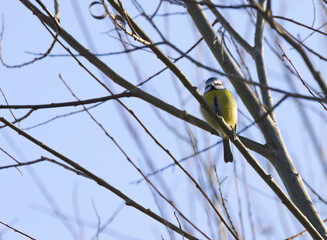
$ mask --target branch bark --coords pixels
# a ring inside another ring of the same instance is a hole
[[[254,50],[255,54],[253,56],[254,60],[256,64],[257,73],[259,82],[263,85],[269,86],[267,74],[264,59],[264,48],[263,44],[264,34],[263,36],[264,30],[265,21],[264,17],[260,14],[257,14],[256,30],[255,35],[255,43]],[[273,102],[271,94],[269,89],[267,88],[263,88],[261,87],[260,89],[263,102],[268,109],[268,110],[272,108],[273,106]],[[266,4],[267,0],[260,0],[259,3],[264,8]],[[273,110],[270,114],[271,118],[275,121],[276,121],[274,113],[274,111]]]
[[[173,230],[174,231],[189,239],[193,240],[197,240],[199,239],[186,232],[181,229],[168,221],[162,218],[158,215],[150,210],[145,208],[130,198],[119,190],[108,183],[101,178],[97,176],[93,173],[84,168],[72,160],[63,155],[39,141],[19,128],[12,124],[4,118],[0,116],[0,121],[25,138],[32,142],[46,151],[52,154],[77,170],[84,174],[89,178],[96,182],[99,185],[107,189],[116,195],[120,198],[124,200],[126,205],[133,207]]]
[[[276,155],[271,155],[269,159],[274,165],[282,179],[292,199],[301,211],[295,206],[271,177],[265,172],[248,151],[238,137],[231,139],[236,146],[251,165],[266,182],[283,202],[292,212],[315,239],[322,239],[320,235],[312,225],[313,225],[325,236],[326,232],[324,226],[319,226],[319,216],[315,210],[302,182],[301,178],[294,167],[288,154],[276,125],[271,117],[267,116],[261,121],[257,123],[271,148],[275,151]],[[221,44],[214,31],[204,15],[200,6],[196,1],[187,1],[186,4],[189,12],[208,45],[225,72],[229,74],[229,78],[255,120],[266,114],[266,110],[260,104],[258,100],[247,84],[237,80],[242,76],[226,51]],[[59,35],[77,51],[116,83],[129,90],[134,91],[142,99],[171,114],[194,124],[193,120],[198,121],[196,125],[201,125],[207,129],[208,124],[203,125],[203,121],[199,121],[185,112],[181,111],[143,91],[121,77],[81,45],[71,36],[60,27]],[[231,129],[211,111],[208,105],[204,100],[197,89],[188,80],[183,73],[179,71],[171,61],[163,55],[160,55],[160,50],[150,47],[164,63],[168,66],[190,91],[204,108],[208,111],[225,132],[231,134]],[[36,8],[31,7],[31,3],[26,0],[20,0],[25,6],[35,13],[49,26],[56,31],[56,27],[51,19],[44,15]],[[113,7],[121,11],[118,4],[114,0],[109,0]],[[121,15],[129,18],[125,12]],[[312,224],[306,219],[305,214],[312,223]],[[148,40],[148,39],[141,35],[143,39]]]
[[[216,130],[209,125],[209,124],[202,120],[189,114],[188,112],[181,110],[159,99],[135,86],[119,75],[110,68],[103,62],[82,45],[61,27],[59,31],[59,36],[65,40],[69,45],[92,64],[96,67],[115,83],[135,94],[135,96],[170,114],[180,119],[188,122],[198,127],[215,135],[219,136]],[[57,31],[58,26],[54,24],[51,18],[45,15],[37,8],[27,0],[20,0],[20,2],[26,6],[30,10],[34,13],[44,22],[51,28],[55,31]],[[244,143],[252,150],[259,153],[266,157],[272,154],[271,150],[266,146],[243,137]]]
[[[293,164],[286,148],[284,144],[276,123],[269,115],[261,121],[257,123],[267,142],[276,153],[275,157],[269,159],[274,166],[282,180],[291,198],[296,205],[310,221],[314,227],[318,230],[322,237],[327,239],[327,230],[315,208],[307,192],[300,175],[297,171]],[[231,75],[227,75],[245,105],[254,119],[256,119],[267,111],[261,106],[258,100],[248,85],[239,81],[232,76],[242,77],[241,73],[228,53],[221,43],[207,19],[200,5],[197,0],[186,0],[185,4],[189,13],[214,56],[226,73]]]
[[[319,85],[325,96],[327,96],[327,87],[326,82],[323,77],[320,71],[317,70],[315,65],[314,64],[310,59],[302,46],[295,40],[294,41],[294,37],[289,35],[280,25],[280,24],[276,22],[272,16],[271,9],[268,10],[270,11],[265,11],[260,4],[255,1],[251,0],[251,4],[256,8],[258,14],[261,14],[267,21],[274,30],[282,37],[293,47],[296,49],[301,56],[304,62]]]

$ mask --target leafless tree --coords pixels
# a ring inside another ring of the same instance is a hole
[[[128,205],[136,209],[167,228],[169,238],[178,239],[177,233],[188,239],[214,239],[219,236],[223,239],[240,239],[273,234],[259,230],[262,226],[261,213],[270,211],[269,205],[253,206],[254,194],[257,183],[246,176],[255,172],[273,192],[281,214],[291,214],[301,225],[295,223],[297,235],[285,227],[286,237],[292,239],[308,232],[313,239],[327,239],[327,230],[308,192],[312,193],[317,203],[326,205],[324,189],[316,190],[326,179],[326,162],[322,141],[318,134],[321,126],[314,124],[318,119],[326,126],[326,101],[327,88],[324,77],[326,61],[325,52],[316,42],[325,43],[326,1],[312,1],[313,22],[300,18],[309,12],[306,8],[294,19],[288,16],[288,8],[294,8],[290,3],[275,3],[267,0],[249,1],[173,0],[160,0],[149,3],[145,1],[102,0],[88,3],[88,20],[80,14],[80,2],[72,2],[88,45],[84,45],[70,31],[59,1],[54,0],[54,12],[50,11],[51,4],[40,1],[18,0],[27,12],[32,13],[41,24],[40,31],[46,31],[51,37],[48,50],[43,53],[28,53],[38,55],[32,60],[16,65],[7,64],[5,56],[5,27],[3,18],[2,23],[0,54],[3,67],[17,71],[35,65],[49,58],[59,62],[64,58],[68,58],[92,79],[94,86],[103,88],[108,95],[81,100],[67,78],[59,73],[59,79],[73,97],[73,101],[38,104],[10,104],[6,97],[9,92],[1,90],[4,102],[0,107],[7,112],[0,117],[4,129],[15,132],[53,157],[41,156],[35,160],[23,161],[4,148],[0,150],[6,158],[16,160],[15,164],[3,165],[0,169],[16,168],[20,171],[25,167],[46,162],[52,167],[59,166],[82,177],[91,180],[120,198]],[[83,118],[90,119],[138,173],[141,178],[137,183],[146,183],[157,205],[158,212],[153,211],[106,180],[90,167],[85,167],[77,160],[49,145],[29,132],[30,128],[19,127],[32,118],[34,111],[61,109],[80,106],[80,110],[44,121],[33,120],[34,128],[46,125],[60,117],[68,117],[77,113],[84,113]],[[233,86],[239,107],[239,120],[236,134],[210,108],[201,95],[205,76],[220,76],[229,87]],[[130,135],[128,144],[135,145],[142,154],[142,163],[136,163],[135,154],[127,149],[122,136],[117,139],[110,131],[104,119],[94,114],[93,110],[108,102],[115,105]],[[187,214],[183,207],[184,197],[173,197],[170,181],[161,174],[169,168],[179,168],[178,178],[187,181],[195,197],[191,205],[201,206],[206,225],[197,221],[196,214]],[[216,167],[220,140],[218,132],[201,119],[198,109],[202,106],[230,139],[239,153],[234,163]],[[120,43],[120,49],[109,53],[97,52],[85,25],[90,19],[96,24],[106,21],[106,35],[107,45]],[[308,149],[314,149],[310,155],[299,158],[307,160],[301,170],[297,170],[292,152],[299,152],[299,146],[287,147],[283,135],[298,135],[299,128]],[[43,186],[36,176],[35,181],[59,218],[75,238],[82,238],[83,221],[77,219],[80,236],[73,231],[64,214],[47,193],[49,186]],[[193,152],[180,160],[163,142],[159,134],[172,134],[181,147],[184,143]],[[161,154],[170,159],[170,165],[157,169],[155,162],[158,157],[151,153],[149,145],[140,134],[140,129],[151,141],[151,146],[155,146],[162,150]],[[115,62],[105,62],[102,58],[115,55],[126,57],[127,61],[119,63],[133,73],[133,79],[124,77],[125,73],[115,71]],[[107,225],[101,224],[98,210],[94,207],[98,221],[96,233],[93,237],[97,240]],[[128,106],[130,102],[136,108],[139,99],[149,108],[140,112]],[[236,199],[226,201],[228,189],[233,184]],[[156,82],[164,73],[173,80],[168,83]],[[182,34],[189,28],[193,30],[194,39]],[[224,181],[224,169],[230,169],[228,183]],[[317,178],[318,184],[301,179],[303,174],[311,180]],[[279,116],[279,108],[284,105],[283,114],[289,112],[290,116]],[[279,216],[266,222],[285,221],[284,217]],[[22,109],[27,110],[22,117],[14,117]],[[160,126],[161,133],[151,127],[153,123]],[[183,165],[186,160],[192,161],[192,167]],[[166,101],[173,95],[173,90],[177,93],[171,102]],[[64,54],[55,53],[56,49],[65,50]],[[291,115],[295,106],[298,116]],[[210,145],[210,139],[214,139],[217,144]],[[175,217],[168,217],[172,211]],[[286,209],[280,208],[283,203]]]

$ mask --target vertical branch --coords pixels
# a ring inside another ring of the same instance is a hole
[[[54,0],[54,5],[55,13],[54,17],[59,23],[60,21],[60,17],[59,4],[58,0]]]
[[[243,77],[238,68],[233,60],[224,47],[209,23],[200,6],[196,0],[188,0],[184,2],[190,14],[217,60],[229,78],[254,119],[262,119],[258,124],[269,146],[276,154],[268,159],[273,163],[287,190],[296,205],[287,197],[283,191],[276,183],[271,176],[266,173],[244,146],[237,136],[232,136],[231,139],[249,163],[272,189],[281,200],[299,220],[315,239],[322,239],[316,228],[325,238],[326,234],[326,230],[307,193],[301,178],[297,171],[293,165],[289,155],[281,137],[280,133],[272,117],[266,114],[267,111],[262,107],[258,99],[250,88],[248,84],[238,80]],[[129,34],[142,43],[148,46],[157,56],[181,81],[194,97],[200,103],[223,130],[231,135],[231,129],[219,118],[211,111],[208,105],[204,100],[195,86],[188,80],[186,76],[152,41],[117,2],[113,0],[108,0],[121,15],[128,20],[129,25],[133,31]],[[105,64],[87,50],[67,33],[62,29],[58,27],[60,36],[77,51],[91,63],[96,66],[115,82],[127,89],[135,91],[142,99],[172,114],[172,111],[181,118],[185,120],[189,119],[189,115],[185,112],[181,112],[181,116],[176,113],[177,109],[172,108],[160,100],[147,93],[140,90],[117,74]],[[27,0],[19,0],[34,12],[46,24],[52,28],[55,23],[49,18],[44,18],[41,13],[38,13]],[[37,144],[44,149],[50,151],[47,147],[25,135],[25,137]],[[4,123],[21,134],[16,127],[7,123],[5,119],[0,118],[0,121]],[[100,184],[106,184],[98,179],[95,180]],[[63,158],[64,162],[70,159]]]
[[[217,9],[211,0],[205,0],[205,1],[207,5],[215,16],[219,22],[230,34],[250,55],[253,55],[254,53],[254,48],[245,40],[240,35],[231,25]]]
[[[327,230],[322,221],[307,192],[301,177],[293,164],[276,124],[269,115],[260,122],[258,124],[267,142],[276,152],[275,157],[269,159],[274,166],[282,180],[291,198],[295,204],[303,213],[321,235],[320,235],[327,239]],[[189,0],[184,2],[190,15],[211,51],[231,81],[242,100],[254,119],[258,116],[267,113],[261,106],[254,94],[247,84],[241,83],[234,76],[241,77],[241,74],[232,59],[224,48],[208,21],[200,5],[197,0]],[[234,139],[232,141],[255,170],[261,175],[261,170],[257,169],[262,167],[252,161],[253,157],[248,156],[248,153],[244,152],[242,148],[238,146],[238,142]]]
[[[264,18],[261,14],[257,14],[257,18],[255,36],[255,45],[254,50],[255,48],[254,60],[256,65],[257,73],[260,84],[264,86],[268,86],[268,79],[265,65],[264,60],[264,48],[263,44],[265,19]],[[271,94],[269,89],[265,87],[260,87],[261,91],[262,100],[265,105],[268,111],[273,108],[273,102]],[[259,0],[259,3],[264,9],[266,4],[266,0]],[[275,121],[274,111],[271,111],[270,114],[271,118]]]
[[[315,79],[323,92],[326,97],[327,95],[327,87],[326,82],[323,77],[322,74],[316,67],[307,54],[305,50],[294,37],[284,30],[281,25],[277,23],[271,15],[271,11],[265,11],[260,4],[255,1],[251,0],[250,0],[252,5],[257,9],[258,14],[259,14],[263,15],[273,29],[285,40],[293,47],[296,49],[301,56],[305,64],[306,64],[312,75]]]

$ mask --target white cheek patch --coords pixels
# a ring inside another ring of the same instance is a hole
[[[223,84],[220,82],[215,82],[212,84],[215,89],[224,89],[225,88]]]
[[[225,89],[225,88],[221,81],[219,80],[216,80],[208,82],[207,81],[205,89],[205,93],[209,92],[211,90],[218,90]]]

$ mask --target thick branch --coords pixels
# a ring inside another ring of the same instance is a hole
[[[215,129],[210,126],[204,121],[191,115],[187,112],[179,109],[165,102],[142,90],[129,82],[116,73],[103,62],[83,46],[75,39],[68,33],[62,28],[60,28],[59,35],[73,48],[81,55],[101,71],[114,82],[124,88],[128,90],[137,96],[141,99],[178,118],[188,122],[212,134],[219,135]],[[50,27],[54,30],[57,30],[57,27],[52,20],[41,12],[33,5],[29,2],[25,0],[20,0],[26,7],[37,14],[39,18],[43,21]],[[259,153],[265,153],[265,157],[271,155],[271,150],[265,146],[258,143],[256,144],[252,141],[247,141],[250,149]]]
[[[257,9],[258,14],[261,14],[269,23],[272,28],[287,41],[290,45],[296,49],[309,69],[311,73],[319,85],[325,96],[327,96],[327,86],[325,81],[320,71],[318,71],[310,59],[301,45],[291,37],[288,33],[284,31],[280,24],[275,21],[272,16],[270,11],[265,11],[260,4],[255,1],[251,0],[251,4]]]
[[[264,17],[260,14],[257,14],[256,30],[255,35],[255,53],[253,56],[254,60],[256,64],[257,73],[259,81],[262,85],[268,86],[268,79],[265,65],[264,60],[264,47],[263,43],[264,35],[263,36],[265,21]],[[272,108],[273,106],[273,102],[271,94],[269,90],[269,89],[261,87],[261,94],[263,102],[268,109],[268,110]],[[266,5],[266,0],[260,0],[259,2],[262,6]],[[275,118],[273,110],[270,114],[271,118],[275,121]]]
[[[60,29],[59,34],[77,51],[93,64],[97,66],[102,71],[115,82],[127,89],[136,91],[136,93],[142,93],[142,98],[148,102],[168,112],[171,106],[156,98],[142,91],[118,75],[107,66],[88,51],[67,33],[62,29]],[[288,207],[310,233],[317,239],[322,239],[317,232],[294,204],[290,200],[272,178],[260,166],[236,136],[235,138],[231,139],[236,146],[241,152],[252,166],[280,198],[284,204]],[[160,55],[160,51],[154,47],[153,50],[157,55],[175,74],[179,79],[184,79],[183,83],[191,92],[199,102],[211,115],[221,127],[224,132],[231,134],[231,129],[225,124],[223,120],[217,117],[211,110],[198,91],[188,80],[183,73],[176,69],[174,64],[164,55]],[[219,47],[226,59],[221,63],[225,71],[231,74],[239,74],[236,67],[232,63],[232,61],[228,61],[229,57],[224,49],[219,46],[220,42],[219,41],[207,20],[203,16],[201,9],[196,9],[200,6],[189,1],[185,4],[192,5],[187,8],[195,8],[189,11],[191,15],[195,15],[194,18],[199,18],[200,21],[205,22],[213,32],[209,33],[209,37],[213,36],[213,38],[209,40],[208,36],[203,35],[208,45],[214,44],[215,47]],[[242,95],[242,99],[247,96],[250,98],[248,103],[252,103],[253,107],[249,104],[251,114],[256,115],[255,120],[266,113],[247,85],[243,82],[242,86],[246,88]],[[279,145],[282,141],[278,142],[281,139],[278,130],[273,128],[276,131],[270,136],[266,133],[265,137],[277,141],[277,147],[275,145],[278,155],[281,150],[283,154],[287,154],[286,149]],[[30,8],[31,4],[25,0],[19,0],[34,12],[38,13],[42,19],[46,24],[54,29],[53,22],[36,9]],[[273,122],[269,116],[260,122],[263,132],[265,125],[269,130],[273,124]],[[121,10],[115,1],[109,1],[117,11]],[[292,171],[285,171],[288,173],[297,173],[292,165],[290,167]],[[298,182],[299,176],[297,175],[293,181]],[[123,12],[122,16],[127,16],[127,12]],[[237,80],[232,84],[241,84]],[[143,39],[148,40],[147,38],[141,35]],[[137,25],[133,24],[134,30]],[[235,88],[241,92],[240,88]],[[0,118],[0,121],[5,120]],[[233,71],[226,71],[225,69]],[[129,20],[134,20],[130,18]]]
[[[323,236],[326,237],[326,229],[321,219],[313,205],[300,176],[293,164],[281,137],[280,133],[275,123],[270,116],[268,116],[257,123],[264,135],[267,142],[276,152],[276,157],[270,160],[275,167],[287,190],[292,199],[305,215],[313,224],[308,225],[313,232],[309,233],[316,235],[316,230],[311,226],[314,225]],[[227,74],[231,74],[229,78],[242,100],[254,119],[257,119],[260,115],[264,115],[266,111],[262,108],[259,102],[247,84],[244,84],[231,76],[242,76],[232,59],[223,46],[205,16],[200,6],[196,0],[186,0],[185,4],[192,18],[211,51],[223,69]],[[243,156],[247,156],[243,149],[238,147],[237,142],[232,140],[237,147],[242,152]],[[256,166],[249,155],[247,159],[251,165]],[[224,131],[224,127],[217,123]],[[303,221],[304,220],[298,217],[299,221]],[[307,220],[305,217],[305,223]]]
[[[242,38],[239,34],[231,25],[223,16],[217,9],[211,0],[205,0],[205,1],[212,12],[216,17],[217,19],[221,24],[229,33],[250,55],[254,55],[254,49],[246,40]]]
[[[72,160],[68,158],[51,148],[46,145],[20,129],[2,117],[0,117],[0,121],[9,127],[22,136],[35,144],[50,153],[57,157],[75,169],[81,172],[86,175],[93,180],[99,185],[107,189],[125,201],[126,205],[133,207],[173,230],[178,233],[189,239],[197,240],[197,238],[182,230],[168,221],[162,218],[150,210],[145,208],[108,183],[101,178],[97,176],[93,173],[84,168]]]
[[[239,72],[236,67],[230,59],[226,51],[221,45],[211,26],[203,14],[199,5],[194,1],[187,1],[185,3],[189,12],[197,26],[199,29],[201,26],[201,22],[210,28],[210,32],[201,32],[209,47],[218,48],[213,51],[219,55],[222,53],[222,56],[218,56],[218,59],[224,70],[228,73],[233,75],[240,76]],[[232,141],[249,163],[272,189],[276,194],[276,195],[282,199],[283,203],[287,203],[286,205],[302,224],[309,228],[311,234],[321,240],[321,238],[316,230],[293,203],[289,199],[281,189],[261,167],[244,146],[242,142],[236,137],[231,138]],[[214,113],[203,98],[197,89],[177,67],[170,59],[165,56],[159,48],[155,46],[150,46],[152,50],[162,62],[166,64],[175,75],[180,79],[183,84],[197,100],[200,104],[210,115],[227,135],[227,136],[231,136],[232,132],[225,122]],[[120,9],[114,0],[108,0],[114,8],[124,16],[128,17],[128,21],[132,23],[133,27],[140,36],[150,42],[152,41],[149,38],[127,13]],[[248,86],[243,83],[244,87],[249,91],[243,91],[243,96],[246,95],[257,104],[256,105],[260,113],[265,111],[261,106]],[[268,122],[264,121],[270,128],[275,125],[271,118],[267,116]],[[207,34],[214,37],[210,41]],[[254,115],[259,113],[253,109],[253,110]],[[235,81],[235,84],[240,84],[240,81]],[[295,171],[294,167],[290,163],[293,171]],[[300,189],[301,192],[306,190]],[[281,139],[279,138],[275,140],[277,141]],[[274,137],[280,137],[279,135],[275,136]],[[225,68],[230,71],[226,71]],[[251,104],[249,104],[250,108]]]

